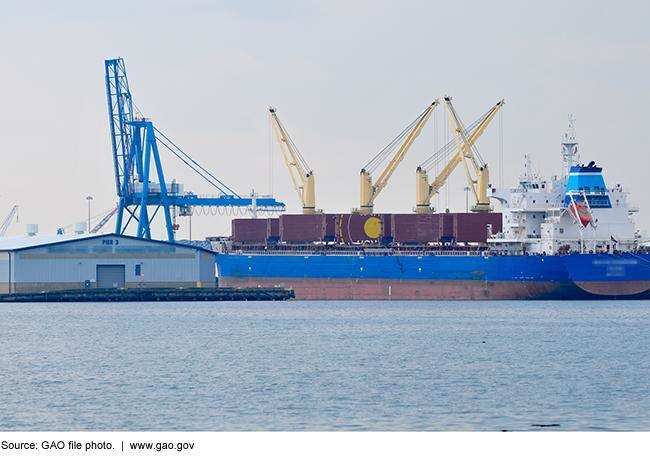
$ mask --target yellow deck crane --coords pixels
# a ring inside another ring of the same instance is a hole
[[[360,204],[359,213],[365,215],[373,213],[375,199],[386,186],[389,179],[403,159],[411,146],[420,133],[430,117],[434,109],[439,103],[437,98],[421,114],[394,139],[362,168],[360,174]],[[388,156],[395,152],[388,164],[374,184],[371,175]]]
[[[312,170],[311,170],[279,119],[275,108],[269,106],[269,114],[284,160],[289,172],[292,182],[301,202],[303,214],[314,214],[322,212],[316,209],[315,196],[315,178]]]
[[[458,165],[463,164],[469,187],[476,200],[476,205],[470,209],[474,212],[486,212],[491,210],[487,194],[489,183],[489,170],[487,165],[474,147],[475,142],[482,134],[501,108],[506,102],[502,99],[477,120],[468,127],[464,127],[456,111],[451,102],[451,97],[446,96],[444,99],[446,104],[446,110],[454,135],[454,139],[419,166],[416,171],[416,203],[415,212],[420,213],[430,213],[436,211],[431,206],[431,199],[438,192]],[[436,165],[445,165],[430,184],[427,173],[436,166]]]

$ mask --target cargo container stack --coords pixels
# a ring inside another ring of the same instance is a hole
[[[233,219],[232,224],[232,241],[236,244],[270,244],[301,245],[319,243],[333,244],[337,246],[354,245],[376,245],[380,246],[403,245],[448,245],[473,243],[478,244],[486,244],[489,224],[495,234],[502,230],[501,213],[388,214],[366,214],[290,214],[282,215],[278,218],[254,219]]]

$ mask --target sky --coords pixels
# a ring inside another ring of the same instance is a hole
[[[642,209],[634,218],[642,231],[650,230],[650,206],[646,184],[649,166],[650,1],[441,2],[429,1],[217,1],[183,0],[87,2],[83,1],[31,2],[3,0],[0,31],[2,107],[0,118],[3,165],[0,169],[0,218],[15,204],[20,205],[19,220],[7,234],[23,234],[27,223],[38,223],[43,234],[87,219],[87,196],[92,196],[92,215],[111,209],[116,199],[105,92],[103,60],[124,57],[135,104],[171,139],[239,194],[271,192],[294,213],[301,207],[270,130],[267,109],[272,104],[316,176],[317,206],[328,212],[346,212],[359,205],[359,169],[432,102],[448,94],[466,125],[504,97],[506,105],[477,144],[492,172],[492,182],[498,184],[501,166],[504,185],[515,185],[528,153],[543,176],[557,174],[561,171],[560,140],[570,112],[575,116],[582,161],[594,160],[603,167],[608,185],[619,183],[631,193],[630,201]],[[440,106],[374,205],[378,212],[411,212],[415,198],[415,168],[449,138]],[[176,159],[162,152],[166,179],[174,178],[199,195],[215,191]],[[465,210],[464,177],[460,168],[437,199],[440,209]],[[194,216],[192,238],[229,234],[230,216]],[[189,237],[189,221],[181,218],[178,238]],[[503,164],[499,160],[499,123],[502,127]]]

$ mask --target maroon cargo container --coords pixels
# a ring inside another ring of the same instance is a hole
[[[458,213],[453,215],[454,222],[453,226],[454,230],[454,238],[456,242],[470,242],[485,243],[487,240],[487,225],[492,224],[492,232],[495,234],[502,230],[502,213]]]
[[[306,243],[310,242],[323,241],[325,237],[325,216],[322,214],[307,215],[301,214],[292,215],[286,214],[279,217],[279,237],[282,242],[293,243]]]
[[[441,220],[440,223],[440,234],[441,240],[447,242],[451,242],[453,239],[455,234],[454,227],[454,214],[450,213],[443,213],[439,215]]]
[[[442,219],[440,214],[394,214],[392,217],[392,233],[393,241],[397,243],[410,244],[422,244],[430,242],[439,242],[441,235],[441,227]]]
[[[245,219],[232,219],[232,239],[234,242],[247,243],[265,243],[267,236],[267,219],[254,219],[249,218]]]
[[[272,242],[278,242],[280,234],[279,233],[279,218],[268,218],[267,221],[267,228],[266,237],[267,241]]]
[[[393,234],[392,231],[392,218],[393,214],[382,214],[382,220],[383,236],[384,240],[388,240],[392,241]]]
[[[337,234],[338,220],[339,214],[324,214],[325,224],[325,232],[324,241],[333,241],[337,240]]]
[[[338,214],[336,221],[336,241],[344,243],[378,242],[390,236],[391,232],[390,227],[390,215],[384,214],[360,215],[361,214]]]

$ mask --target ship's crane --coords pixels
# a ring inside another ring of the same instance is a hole
[[[99,222],[89,231],[89,233],[94,234],[99,232],[117,212],[119,208],[119,205],[116,205],[116,206],[103,216]]]
[[[373,212],[374,202],[377,197],[387,184],[391,176],[402,161],[413,143],[419,135],[439,102],[437,98],[408,126],[394,139],[362,168],[360,174],[360,204],[359,213],[364,214],[369,214]],[[374,184],[371,174],[394,152],[388,164]]]
[[[245,197],[235,192],[180,148],[173,141],[154,126],[153,122],[143,117],[136,117],[131,93],[123,58],[105,60],[105,79],[118,204],[115,233],[124,234],[132,223],[137,223],[137,237],[151,239],[151,224],[162,210],[168,241],[174,241],[175,225],[171,216],[178,208],[180,215],[191,215],[193,207],[212,207],[247,208],[253,211],[283,211],[286,205],[269,196],[255,196]],[[215,189],[219,195],[206,197],[183,191],[183,185],[174,182],[168,187],[163,170],[158,144],[162,145]]]
[[[9,213],[0,224],[0,237],[4,237],[6,234],[15,217],[17,218],[18,210],[18,206],[14,205]]]
[[[469,187],[476,200],[476,205],[471,208],[472,212],[485,212],[491,210],[488,197],[489,177],[489,171],[487,163],[483,160],[474,146],[475,142],[483,133],[487,127],[505,103],[503,99],[498,102],[482,116],[468,127],[464,126],[451,102],[451,97],[446,96],[444,99],[446,104],[446,110],[454,135],[454,139],[420,165],[416,171],[416,203],[415,212],[420,213],[430,213],[436,210],[431,207],[431,199],[441,188],[458,165],[462,162]],[[438,165],[444,165],[433,181],[429,182],[428,172]]]
[[[301,202],[303,214],[308,214],[321,213],[316,209],[315,196],[315,178],[313,172],[289,135],[279,119],[275,108],[269,106],[269,114],[271,122],[283,156],[284,161],[289,171],[290,177]]]

